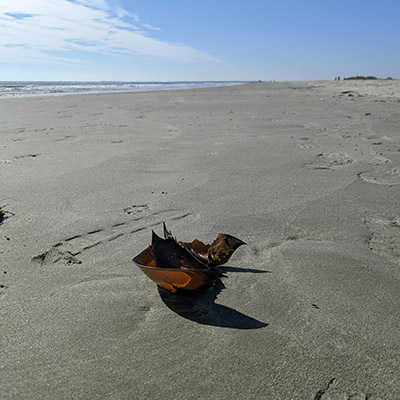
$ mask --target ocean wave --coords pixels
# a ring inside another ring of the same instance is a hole
[[[72,94],[106,93],[110,92],[128,92],[187,89],[237,85],[247,83],[243,81],[206,81],[164,82],[22,82],[0,82],[0,98],[14,98],[40,96],[50,96]]]

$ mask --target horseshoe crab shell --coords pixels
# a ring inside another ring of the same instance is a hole
[[[133,262],[140,268],[142,272],[158,285],[169,291],[174,293],[180,291],[193,291],[206,289],[214,284],[216,280],[222,276],[220,273],[214,270],[204,270],[184,268],[179,269],[173,268],[161,268],[157,266],[150,247],[149,247],[133,258]]]
[[[217,270],[217,266],[226,263],[236,249],[246,243],[239,239],[227,234],[218,234],[217,238],[210,244],[205,244],[197,239],[191,242],[185,242],[177,241],[163,223],[164,239],[160,237],[152,230],[152,244],[133,259],[133,261],[141,270],[147,276],[161,287],[172,292],[183,291],[195,291],[208,288],[224,275]]]

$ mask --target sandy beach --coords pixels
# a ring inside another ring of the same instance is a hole
[[[111,94],[73,95],[0,100],[0,206],[10,212],[0,225],[0,398],[5,399],[216,399],[346,399],[400,399],[400,84],[398,80],[252,83],[240,86],[176,91]],[[221,232],[237,236],[249,245],[240,247],[222,271],[228,276],[202,295],[184,298],[166,295],[135,266],[131,259],[150,244],[152,228],[161,234],[163,220],[179,240],[199,239],[209,243]]]

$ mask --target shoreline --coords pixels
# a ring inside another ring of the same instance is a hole
[[[338,81],[330,80],[298,81],[250,81],[236,82],[229,84],[218,86],[191,87],[185,88],[168,88],[136,90],[121,90],[97,91],[56,93],[38,94],[24,95],[12,97],[0,97],[0,100],[8,100],[29,99],[66,96],[80,96],[116,94],[123,95],[129,95],[137,93],[162,92],[172,92],[204,89],[223,88],[251,85],[266,85],[272,87],[282,85],[293,85],[304,86],[307,88],[314,88],[319,87],[333,90],[339,93],[341,89],[348,89],[352,91],[360,90],[359,94],[380,97],[389,97],[400,98],[399,79],[393,79],[359,80],[351,79]],[[196,82],[187,82],[190,83],[204,83],[200,81]],[[172,84],[179,83],[187,83],[185,82],[172,82]],[[91,82],[96,84],[102,82]],[[50,81],[44,83],[51,83]]]
[[[0,83],[0,99],[10,99],[54,96],[92,94],[123,93],[131,93],[155,91],[176,90],[185,90],[199,88],[221,87],[234,86],[249,83],[246,81],[205,81],[157,82],[103,82],[99,81],[87,82],[61,81],[17,81],[11,82],[5,81]],[[26,92],[28,93],[18,92],[29,86],[30,90],[38,93]],[[7,91],[3,93],[2,90],[6,89],[10,90],[14,88],[18,90],[14,93]],[[87,90],[82,89],[82,86],[86,86]],[[94,89],[95,86],[100,89]],[[5,83],[9,85],[1,85]]]

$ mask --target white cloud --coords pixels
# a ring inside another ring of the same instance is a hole
[[[132,55],[156,57],[176,61],[186,62],[216,59],[187,45],[165,42],[150,37],[147,30],[159,29],[147,24],[141,24],[138,16],[118,7],[112,7],[104,0],[19,0],[0,3],[0,59],[4,62],[19,62],[38,63],[76,61],[74,51],[92,52],[119,55]]]
[[[153,25],[143,23],[142,26],[143,24],[143,28],[144,27],[151,30],[161,31],[161,29],[157,27],[151,26]]]
[[[82,4],[86,6],[103,9],[107,10],[109,8],[105,0],[70,0],[76,3]]]

